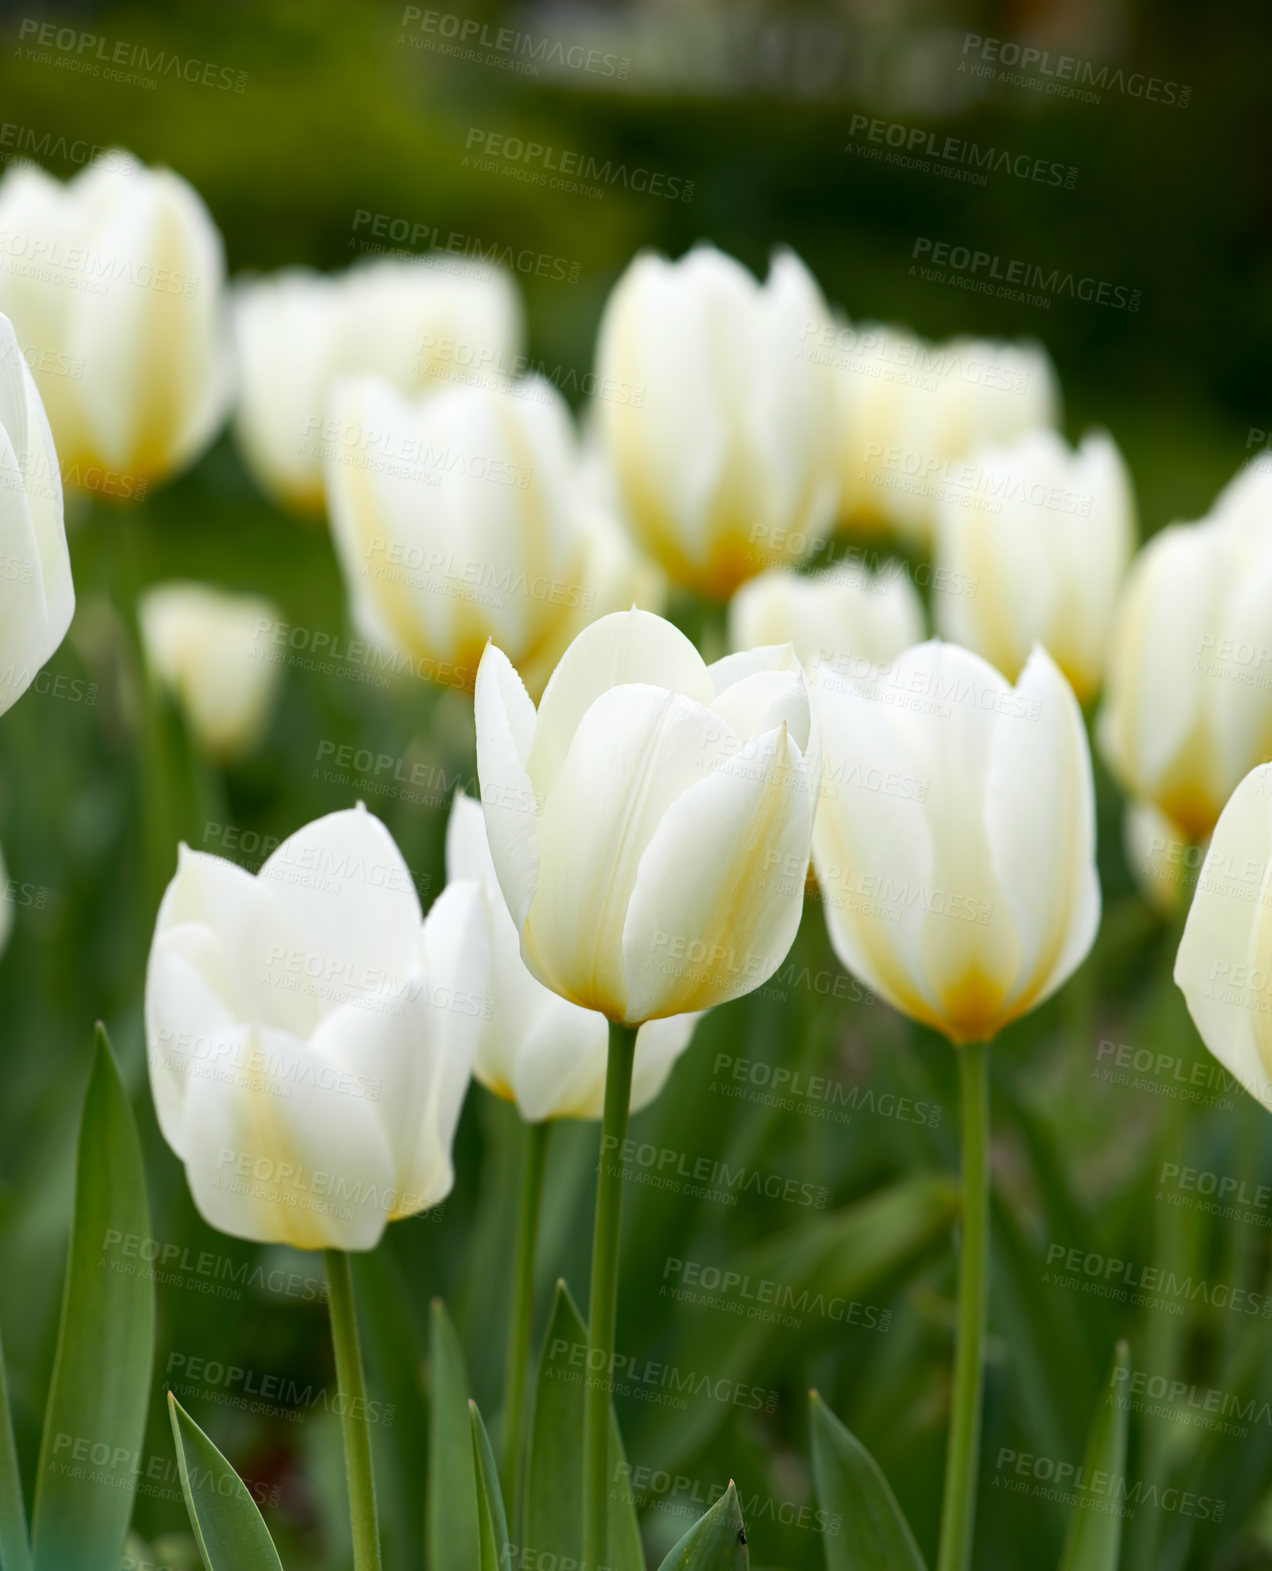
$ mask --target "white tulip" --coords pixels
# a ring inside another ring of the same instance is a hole
[[[827,321],[826,307],[811,275],[791,252],[775,252],[767,282],[761,286],[738,262],[708,245],[699,245],[676,263],[650,252],[637,256],[620,279],[605,308],[598,344],[598,379],[635,389],[637,397],[599,401],[597,415],[626,521],[642,543],[675,580],[716,598],[727,598],[740,583],[771,564],[791,565],[812,550],[832,520],[835,496],[832,391],[829,369],[802,355],[804,341]]]
[[[1233,1077],[1266,1107],[1272,1110],[1272,924],[1269,920],[1269,876],[1272,871],[1272,764],[1263,764],[1251,771],[1237,786],[1220,814],[1197,883],[1173,972],[1205,1046]]]
[[[937,507],[933,615],[940,636],[974,650],[1014,681],[1035,643],[1044,644],[1083,703],[1093,697],[1100,685],[1117,594],[1133,553],[1137,526],[1130,477],[1118,448],[1104,432],[1090,432],[1075,451],[1053,430],[1037,428],[1008,445],[975,448],[959,468],[960,489],[948,491]]]
[[[838,657],[884,667],[923,637],[923,611],[919,596],[903,570],[873,574],[853,563],[845,563],[807,575],[776,568],[743,585],[731,601],[729,615],[730,641],[735,651],[790,642],[807,671],[820,661],[834,662]]]
[[[141,496],[149,483],[186,465],[210,442],[223,417],[230,393],[228,334],[224,297],[224,259],[221,238],[201,198],[185,180],[166,168],[149,169],[117,149],[101,157],[64,186],[31,166],[14,166],[0,182],[0,227],[7,239],[0,271],[0,305],[11,314],[47,403],[67,485],[124,500]]]
[[[1210,834],[1228,797],[1250,768],[1272,756],[1272,517],[1224,509],[1199,523],[1170,525],[1149,540],[1131,567],[1114,620],[1098,734],[1105,757],[1129,794],[1153,802],[1189,841],[1200,842]]]
[[[278,625],[282,617],[277,607],[263,597],[232,593],[194,582],[169,582],[147,588],[138,600],[138,619],[147,661],[162,685],[180,704],[195,738],[211,753],[227,763],[252,751],[263,738],[281,675],[281,667],[269,659],[259,637],[262,624]]]
[[[579,524],[578,453],[568,410],[556,388],[538,378],[498,387],[453,386],[407,401],[381,379],[358,378],[337,384],[330,407],[340,434],[326,452],[326,484],[333,534],[356,624],[375,643],[407,653],[423,672],[451,685],[471,687],[486,640],[496,638],[517,663],[534,660],[583,600],[583,543]]]
[[[835,372],[841,524],[853,529],[893,528],[922,544],[930,537],[941,497],[956,492],[958,461],[976,446],[1007,442],[1031,428],[1056,424],[1059,416],[1059,390],[1054,368],[1041,345],[959,337],[937,345],[899,328],[864,323],[855,329],[845,324],[831,330],[827,357]]]
[[[942,1032],[954,1042],[986,1041],[1051,994],[1081,962],[1095,937],[1101,904],[1095,865],[1094,793],[1090,758],[1080,709],[1061,673],[1043,649],[1036,648],[1014,688],[978,655],[933,640],[909,650],[874,682],[854,682],[820,666],[813,679],[825,757],[824,789],[814,834],[814,864],[833,948],[846,968],[902,1012]]]
[[[1202,851],[1182,836],[1177,826],[1151,802],[1133,800],[1125,804],[1123,822],[1123,845],[1128,867],[1142,897],[1159,915],[1169,917],[1179,909],[1195,879]]]
[[[196,1205],[209,1224],[233,1236],[306,1248],[371,1249],[389,1223],[438,1204],[453,1187],[451,1148],[487,1000],[485,920],[476,885],[457,885],[441,894],[424,921],[410,872],[384,825],[360,808],[320,818],[283,842],[254,877],[228,861],[181,847],[178,868],[160,907],[147,973],[145,1015],[151,1085],[161,1131],[184,1166]]]
[[[40,396],[10,320],[0,315],[0,715],[10,708],[30,685],[64,638],[74,611],[75,599],[65,530],[58,458]]]
[[[567,649],[536,710],[506,656],[493,643],[482,658],[475,694],[478,770],[492,858],[531,973],[570,1001],[630,1025],[701,1010],[753,990],[779,967],[799,925],[820,767],[816,731],[804,678],[790,646],[733,655],[709,667],[674,625],[636,609],[600,619]]]
[[[602,1114],[607,1063],[608,1031],[604,1016],[570,1002],[537,981],[521,958],[519,935],[499,886],[490,854],[482,808],[472,797],[456,795],[445,839],[448,881],[471,880],[480,885],[487,922],[491,962],[491,1014],[485,1023],[477,1047],[474,1075],[489,1090],[515,1103],[522,1117],[530,1122],[569,1117],[599,1119]],[[650,1021],[640,1027],[635,1046],[630,1111],[639,1111],[656,1097],[692,1036],[697,1014]]]
[[[416,262],[381,260],[330,276],[299,267],[238,284],[234,293],[234,324],[240,379],[235,431],[249,466],[264,489],[288,507],[307,512],[322,512],[324,428],[331,388],[339,378],[364,373],[382,377],[402,394],[412,394],[439,380],[479,380],[515,367],[521,336],[521,307],[512,278],[493,267],[423,258]]]

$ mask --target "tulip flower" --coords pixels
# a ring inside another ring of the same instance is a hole
[[[976,448],[960,468],[958,489],[948,488],[937,510],[933,613],[938,633],[981,654],[1012,681],[1019,675],[1035,642],[1046,646],[1083,703],[1093,697],[1100,685],[1116,597],[1134,548],[1136,521],[1130,478],[1118,448],[1105,433],[1093,432],[1073,451],[1051,430],[1037,428],[1008,445]]]
[[[599,382],[634,388],[638,397],[600,400],[596,412],[626,521],[636,536],[676,582],[724,600],[745,580],[769,565],[793,565],[812,550],[832,520],[835,487],[830,369],[800,354],[806,338],[819,332],[828,319],[820,291],[802,263],[790,252],[775,253],[767,282],[761,286],[739,263],[709,245],[699,245],[676,263],[650,252],[639,255],[620,279],[605,309],[597,350]]]
[[[57,456],[40,396],[11,322],[0,315],[0,715],[18,700],[65,637],[74,610],[75,598],[63,518],[62,493]]]
[[[731,603],[729,614],[730,641],[736,651],[789,641],[807,671],[821,661],[833,662],[840,657],[884,667],[923,637],[923,611],[919,596],[898,562],[896,571],[872,574],[853,563],[845,563],[808,575],[773,568],[740,588]]]
[[[1059,390],[1054,368],[1040,344],[956,338],[942,344],[929,343],[902,329],[871,324],[839,324],[824,336],[822,357],[833,367],[836,381],[840,524],[849,529],[893,529],[922,544],[930,538],[942,497],[955,492],[960,460],[975,447],[1008,442],[1030,429],[1058,422]]]
[[[856,682],[821,665],[813,678],[828,780],[814,830],[814,862],[833,948],[845,967],[903,1013],[944,1033],[958,1048],[962,1094],[963,1223],[956,1361],[939,1564],[957,1571],[969,1565],[977,1461],[988,1254],[988,1040],[1055,991],[1085,957],[1099,924],[1100,892],[1095,866],[1094,789],[1086,736],[1077,700],[1049,654],[1036,647],[1014,688],[978,655],[934,640],[913,648],[874,681]]]
[[[496,638],[518,664],[536,660],[583,601],[583,541],[579,521],[578,454],[568,411],[558,391],[540,378],[494,387],[454,386],[408,401],[381,379],[357,378],[337,385],[330,408],[339,434],[325,454],[326,484],[333,534],[355,622],[368,640],[409,655],[419,670],[451,685],[471,687],[486,640]]]
[[[753,990],[780,965],[799,924],[820,766],[816,728],[804,679],[790,646],[736,654],[709,666],[676,627],[644,611],[603,617],[582,632],[562,657],[536,710],[507,657],[492,643],[481,660],[475,694],[478,770],[492,861],[531,974],[565,999],[608,1017],[610,1025],[592,1267],[587,1368],[609,1368],[614,1339],[619,1211],[637,1026],[703,1009]],[[585,1394],[582,1558],[591,1565],[606,1561],[608,1391],[599,1380]]]
[[[1272,1110],[1272,1048],[1267,1023],[1272,1007],[1272,940],[1265,914],[1269,867],[1272,863],[1272,763],[1255,767],[1238,785],[1221,811],[1201,868],[1176,959],[1174,977],[1204,1044],[1227,1072],[1266,1107]]]
[[[456,794],[445,838],[448,882],[473,881],[481,890],[490,959],[491,1010],[478,1039],[473,1076],[496,1095],[514,1103],[529,1125],[519,1192],[521,1199],[514,1278],[514,1302],[505,1375],[506,1476],[514,1481],[519,1477],[527,1363],[531,1324],[538,1209],[550,1120],[602,1117],[609,1038],[604,1016],[571,1003],[544,986],[529,972],[521,956],[519,936],[500,889],[490,854],[482,806],[470,796]],[[630,1111],[639,1111],[658,1095],[694,1030],[697,1014],[647,1021],[636,1035],[630,1098]]]
[[[442,894],[424,921],[411,874],[383,823],[360,808],[321,817],[282,842],[254,876],[229,861],[182,847],[177,871],[160,905],[146,979],[146,1031],[152,1090],[161,1131],[184,1165],[195,1203],[209,1224],[236,1237],[303,1248],[372,1249],[388,1223],[439,1204],[452,1186],[451,1146],[486,1002],[486,953],[479,891],[461,884]]]
[[[0,267],[0,304],[12,317],[45,399],[67,486],[124,501],[141,496],[151,482],[183,468],[209,444],[225,414],[230,388],[222,240],[205,206],[190,184],[168,169],[147,167],[116,149],[95,161],[64,186],[33,166],[13,165],[0,184],[0,229],[6,233],[6,261]]]
[[[405,396],[444,380],[486,380],[515,366],[521,337],[521,308],[512,278],[492,267],[422,258],[415,261],[381,260],[331,276],[296,267],[237,285],[233,313],[240,382],[235,424],[240,447],[260,486],[283,505],[300,512],[321,513],[324,503],[322,459],[330,390],[339,378],[365,373],[379,376]]]
[[[276,626],[282,615],[271,602],[259,596],[235,594],[194,582],[170,582],[149,587],[138,600],[138,617],[146,658],[162,687],[181,705],[191,732],[201,746],[222,762],[230,763],[254,750],[264,736],[281,675],[281,667],[262,657],[259,629],[264,621]]]
[[[1253,766],[1272,757],[1272,514],[1248,509],[1231,487],[1212,514],[1200,523],[1168,525],[1146,544],[1131,568],[1114,620],[1098,737],[1106,759],[1130,796],[1151,802],[1172,821],[1184,839],[1200,844],[1210,834],[1229,795]]]

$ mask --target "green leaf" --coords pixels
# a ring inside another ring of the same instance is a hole
[[[0,1343],[0,1566],[5,1571],[30,1571],[31,1563],[19,1470],[9,1407],[3,1348]]]
[[[485,1426],[475,1402],[470,1399],[468,1404],[471,1424],[471,1445],[477,1489],[477,1506],[479,1529],[480,1571],[502,1571],[511,1563],[506,1515],[496,1465]]]
[[[823,1534],[828,1571],[924,1571],[923,1559],[885,1476],[871,1455],[813,1391],[810,1395],[810,1419],[815,1490],[820,1509],[840,1519],[836,1531]]]
[[[152,1374],[155,1307],[151,1269],[139,1256],[139,1245],[149,1238],[150,1226],[143,1165],[135,1123],[104,1029],[99,1024],[79,1137],[73,1223],[57,1345],[38,1466],[33,1525],[35,1571],[117,1571],[127,1534],[142,1449]]]
[[[541,1556],[555,1556],[558,1564],[582,1560],[582,1444],[586,1327],[564,1281],[558,1281],[537,1374],[526,1473],[526,1547]],[[609,1565],[615,1571],[644,1571],[644,1558],[634,1500],[626,1481],[626,1462],[617,1422],[611,1403],[609,1444],[611,1489],[608,1516]]]
[[[207,1571],[282,1571],[280,1559],[251,1493],[218,1449],[169,1392],[168,1403],[183,1492],[191,1525]]]
[[[1117,1345],[1101,1401],[1092,1420],[1083,1461],[1083,1474],[1089,1479],[1099,1471],[1117,1480],[1124,1477],[1126,1451],[1127,1409],[1118,1399],[1120,1388],[1130,1369],[1129,1348],[1124,1340]],[[1058,1571],[1116,1571],[1120,1549],[1122,1520],[1120,1513],[1083,1510],[1079,1504],[1071,1516]]]
[[[673,1547],[661,1564],[659,1571],[749,1571],[749,1553],[743,1521],[734,1483],[730,1481],[728,1490]]]
[[[801,1337],[810,1348],[851,1335],[869,1344],[871,1332],[887,1325],[877,1297],[897,1275],[914,1267],[949,1230],[958,1212],[958,1187],[942,1176],[922,1176],[901,1182],[847,1208],[808,1220],[765,1239],[725,1263],[736,1302],[743,1307],[761,1280],[779,1283],[785,1296],[771,1306],[776,1312],[791,1311],[802,1318]],[[692,1300],[712,1295],[687,1287],[675,1364],[685,1370],[711,1369],[718,1378],[754,1383],[761,1375],[778,1314],[768,1319],[726,1313]],[[654,1440],[661,1467],[675,1467],[698,1450],[729,1415],[726,1404],[702,1401],[657,1429]],[[680,1278],[669,1273],[662,1286],[669,1296],[681,1295]],[[854,1302],[859,1316],[849,1323],[845,1318]]]
[[[470,1419],[468,1378],[460,1342],[442,1301],[434,1298],[431,1308],[430,1354],[429,1463],[427,1477],[427,1541],[429,1571],[473,1571],[479,1560],[479,1530],[476,1471]]]

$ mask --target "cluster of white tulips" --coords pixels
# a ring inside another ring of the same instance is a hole
[[[1181,905],[1186,886],[1159,889],[1168,846],[1208,847],[1175,972],[1207,1047],[1272,1108],[1272,924],[1262,914],[1272,874],[1272,480],[1255,468],[1233,480],[1204,520],[1163,528],[1135,558],[1137,514],[1126,462],[1104,431],[1065,442],[1055,373],[1040,347],[957,338],[944,345],[835,319],[799,258],[779,251],[764,282],[707,244],[677,261],[641,254],[616,283],[598,331],[596,397],[582,439],[564,397],[521,356],[521,310],[511,281],[493,269],[390,260],[328,278],[296,269],[225,290],[220,239],[199,197],[177,176],[114,154],[64,186],[25,166],[0,181],[0,466],[0,710],[17,700],[66,633],[74,607],[61,489],[102,490],[97,471],[156,481],[194,460],[230,410],[250,470],[284,508],[326,512],[352,620],[363,638],[450,670],[474,695],[479,797],[454,800],[447,838],[448,886],[425,915],[408,865],[382,823],[359,806],[297,829],[256,873],[184,847],[158,914],[144,994],[150,1077],[159,1122],[206,1220],[239,1238],[340,1251],[373,1249],[387,1224],[437,1205],[453,1186],[452,1140],[471,1076],[538,1128],[560,1118],[604,1119],[604,1151],[621,1150],[628,1114],[659,1094],[704,1012],[763,984],[786,958],[813,882],[837,957],[873,993],[956,1045],[964,1077],[965,1182],[960,1327],[941,1566],[969,1564],[985,1296],[987,1043],[1058,989],[1088,955],[1101,917],[1089,724],[1127,798],[1127,849],[1155,904]],[[137,610],[147,661],[207,753],[227,765],[254,747],[271,723],[280,673],[252,649],[270,602],[188,582],[150,587]],[[599,1366],[613,1351],[622,1163],[601,1162],[588,1339]],[[597,1381],[585,1399],[583,1560],[605,1564],[607,1389]],[[729,652],[711,663],[661,611],[668,584],[727,605]],[[508,1400],[514,1473],[525,1366],[512,1359]],[[861,529],[891,531],[908,551],[881,555],[860,548]],[[353,1499],[358,1544],[374,1534],[373,1503]]]

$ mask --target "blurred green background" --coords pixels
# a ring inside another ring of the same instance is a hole
[[[576,282],[523,276],[532,356],[584,375],[605,293],[639,246],[677,252],[705,236],[761,271],[774,244],[792,244],[850,318],[899,320],[934,338],[959,332],[1040,337],[1058,364],[1070,437],[1096,422],[1113,431],[1133,470],[1145,532],[1201,513],[1272,423],[1272,286],[1267,18],[1260,8],[1077,4],[808,6],[436,7],[631,59],[625,81],[570,68],[533,79],[412,47],[402,6],[311,0],[6,9],[0,25],[0,114],[53,149],[83,139],[172,165],[198,187],[223,231],[232,272],[300,262],[339,268],[363,255],[364,211],[578,262]],[[51,670],[84,682],[79,701],[33,690],[0,722],[0,840],[18,891],[17,931],[0,966],[0,1308],[25,1480],[32,1481],[63,1271],[78,1117],[96,1017],[109,1024],[144,1128],[155,1237],[237,1262],[275,1254],[219,1237],[199,1221],[149,1108],[140,1015],[145,949],[177,837],[221,851],[221,825],[276,838],[361,796],[385,818],[419,877],[437,892],[448,792],[473,770],[467,701],[417,686],[380,691],[290,667],[268,745],[225,778],[188,765],[176,724],[147,732],[131,615],[140,585],[183,575],[269,593],[293,623],[338,634],[345,626],[342,589],[325,531],[288,520],[261,499],[225,436],[190,472],[131,511],[82,502],[67,510],[80,608]],[[737,1478],[758,1567],[821,1566],[824,1535],[810,1525],[806,1389],[813,1383],[878,1456],[929,1555],[935,1543],[953,1334],[949,1209],[900,1190],[880,1215],[850,1211],[909,1178],[956,1172],[957,1085],[951,1050],[844,984],[812,902],[784,981],[707,1019],[664,1094],[632,1130],[656,1146],[826,1188],[826,1210],[744,1194],[733,1207],[633,1184],[628,1195],[618,1341],[624,1354],[755,1386],[758,1409],[698,1396],[680,1408],[638,1389],[618,1401],[632,1466],[653,1469],[642,1494],[650,1556],[660,1555],[730,1477]],[[1177,1318],[1066,1290],[1047,1278],[1046,1250],[1057,1242],[1266,1289],[1272,1263],[1259,1220],[1220,1223],[1156,1199],[1163,1160],[1269,1180],[1268,1120],[1252,1103],[1185,1107],[1162,1071],[1126,1087],[1098,1078],[1121,1043],[1189,1069],[1203,1054],[1168,977],[1175,942],[1132,889],[1120,848],[1120,800],[1101,774],[1101,863],[1107,910],[1097,951],[1067,988],[995,1049],[995,1259],[977,1565],[1055,1564],[1067,1507],[1009,1487],[1004,1449],[1076,1463],[1117,1336],[1130,1336],[1135,1368],[1261,1403],[1272,1401],[1271,1327],[1197,1303]],[[390,1565],[422,1565],[427,1303],[440,1292],[455,1315],[483,1408],[498,1408],[520,1131],[509,1109],[474,1087],[460,1128],[456,1190],[438,1215],[399,1224],[360,1266],[373,1396],[395,1410],[377,1430]],[[1272,1410],[1255,1407],[1234,1435],[1150,1413],[1134,1418],[1128,1477],[1191,1489],[1221,1512],[1138,1506],[1126,1525],[1126,1567],[1272,1567]],[[181,1398],[244,1475],[268,1488],[267,1519],[289,1567],[334,1571],[349,1560],[337,1422],[317,1401],[284,1418],[239,1410],[207,1380]],[[245,1290],[233,1301],[163,1285],[149,1455],[172,1455],[161,1398],[177,1357],[219,1360],[323,1390],[334,1378],[322,1306]],[[757,1273],[777,1277],[797,1246],[834,1250],[860,1250],[860,1300],[891,1312],[886,1333],[814,1316],[768,1329],[669,1296],[669,1259],[728,1265],[754,1250]],[[922,281],[909,265],[919,235],[1127,284],[1144,292],[1135,314],[1058,297],[1047,311]],[[473,126],[648,166],[694,184],[688,203],[608,187],[599,202],[464,168],[465,140]],[[845,151],[855,113],[1076,166],[1072,191],[994,175],[983,188],[870,162]],[[1022,41],[1192,87],[1186,109],[1108,92],[1093,106],[959,71],[967,33]],[[148,90],[21,56],[32,17],[230,68],[243,92],[165,80]],[[584,1300],[596,1129],[565,1125],[553,1137],[540,1254],[539,1335],[557,1274]],[[725,1095],[721,1057],[828,1074],[858,1102],[843,1124]],[[436,768],[431,800],[386,796],[373,780],[335,785],[317,766],[323,743],[349,743]],[[185,1529],[172,1480],[138,1502],[135,1526],[149,1543]],[[942,1111],[934,1126],[871,1112],[866,1093],[902,1095]],[[68,178],[74,158],[49,155],[46,167]],[[171,1542],[154,1562],[185,1564]]]

